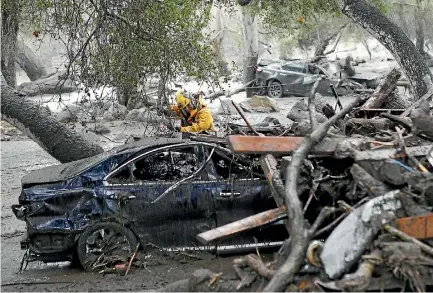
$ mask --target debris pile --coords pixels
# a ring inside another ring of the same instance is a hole
[[[391,99],[395,99],[397,82],[401,74],[398,70],[392,70],[382,81],[370,96],[360,97],[343,108],[335,89],[336,106],[317,103],[320,99],[315,92],[318,82],[313,86],[309,98],[309,104],[295,106],[288,117],[296,122],[287,130],[274,121],[266,121],[268,125],[253,126],[245,117],[239,107],[233,103],[248,126],[232,128],[234,135],[228,135],[228,145],[234,154],[260,155],[262,168],[268,180],[277,208],[199,234],[197,238],[202,244],[211,245],[251,229],[255,229],[284,219],[289,236],[271,263],[265,263],[258,252],[235,260],[234,268],[240,279],[236,285],[236,290],[281,291],[314,291],[318,290],[349,291],[369,291],[405,289],[423,291],[433,284],[433,142],[433,118],[429,104],[433,96],[433,87],[409,107],[405,109],[383,109]],[[216,274],[211,279],[218,278],[220,285],[214,281],[206,290],[218,291],[227,289],[227,280]]]

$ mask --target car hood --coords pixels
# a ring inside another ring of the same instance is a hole
[[[21,180],[22,185],[37,184],[49,183],[54,182],[63,181],[69,178],[63,172],[66,168],[73,165],[73,162],[69,163],[45,167],[31,172],[24,176]]]

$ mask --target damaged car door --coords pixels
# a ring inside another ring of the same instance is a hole
[[[276,208],[276,205],[258,160],[254,161],[250,157],[244,156],[235,156],[220,149],[216,149],[212,156],[212,164],[209,165],[207,173],[209,177],[207,184],[210,188],[208,188],[214,198],[215,204],[217,224],[218,227],[270,209]],[[224,240],[218,243],[218,251],[222,252],[227,250],[240,252],[254,249],[256,240],[263,245],[270,246],[279,246],[287,235],[285,228],[281,222],[262,228],[248,231],[229,239]]]
[[[186,144],[164,147],[141,154],[124,164],[107,176],[105,184],[105,193],[110,194],[123,194],[130,199],[125,203],[122,213],[132,229],[143,244],[150,243],[163,247],[184,246],[194,245],[195,235],[201,232],[215,227],[214,208],[213,201],[210,195],[202,191],[200,167],[204,164],[203,157],[198,146],[190,146]]]

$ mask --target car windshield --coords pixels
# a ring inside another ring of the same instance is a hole
[[[113,155],[110,153],[104,152],[104,153],[91,157],[76,161],[70,163],[60,172],[67,177],[73,176],[75,175],[82,172],[95,165],[105,160],[111,156]]]

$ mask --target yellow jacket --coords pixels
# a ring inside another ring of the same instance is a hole
[[[194,116],[192,120],[192,124],[191,126],[181,127],[181,132],[191,132],[210,131],[215,131],[214,128],[212,113],[211,112],[207,107],[203,106]]]

